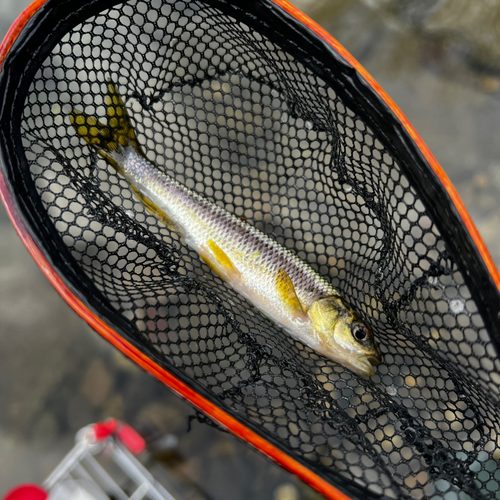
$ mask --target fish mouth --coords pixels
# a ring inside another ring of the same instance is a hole
[[[377,353],[377,355],[373,355],[361,357],[356,360],[354,371],[359,374],[365,376],[372,377],[376,374],[374,367],[380,365],[382,361],[380,354]]]
[[[340,364],[357,374],[362,376],[373,377],[376,373],[374,368],[382,363],[382,357],[378,351],[378,350],[369,354],[365,353],[359,355],[355,357],[347,356],[339,356],[337,351],[333,354],[331,350],[322,349],[318,349],[319,352],[327,357]]]
[[[358,368],[357,372],[361,375],[372,377],[375,375],[375,370],[373,366],[367,359],[362,359],[364,360],[360,360],[360,362],[357,368]]]
[[[365,358],[367,362],[371,364],[373,366],[379,366],[382,362],[382,358],[379,352],[377,354],[370,356],[368,356]]]

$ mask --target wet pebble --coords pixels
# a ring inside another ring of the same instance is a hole
[[[106,403],[113,385],[113,375],[108,370],[101,359],[97,358],[90,363],[84,376],[81,393],[90,404],[95,407],[102,407]]]
[[[454,299],[450,301],[450,309],[454,314],[458,314],[464,311],[464,301],[460,299]]]
[[[274,493],[274,500],[299,500],[300,498],[299,493],[297,489],[293,484],[289,483],[285,483],[277,487]]]

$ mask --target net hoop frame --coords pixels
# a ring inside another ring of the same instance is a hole
[[[212,402],[169,371],[159,365],[126,340],[88,307],[72,290],[47,259],[41,247],[36,243],[23,219],[22,214],[10,191],[2,170],[0,170],[0,196],[8,215],[24,245],[51,284],[68,304],[87,324],[127,357],[225,429],[246,442],[312,487],[327,498],[334,500],[350,500],[350,496],[328,482]],[[431,168],[449,197],[452,205],[465,227],[471,242],[477,251],[488,274],[496,288],[500,293],[500,274],[495,265],[488,250],[455,188],[439,163],[401,110],[360,63],[335,39],[314,21],[286,0],[265,0],[263,1],[283,18],[302,24],[355,70],[363,83],[378,96],[405,129],[427,165]],[[20,15],[13,24],[0,45],[0,75],[5,61],[21,34],[30,31],[30,21],[50,0],[35,0]],[[497,349],[500,348],[500,339],[494,330],[492,337]],[[500,319],[500,312],[493,312],[493,324]],[[0,162],[4,161],[0,154]]]

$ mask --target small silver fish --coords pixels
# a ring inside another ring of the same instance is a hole
[[[265,315],[281,326],[294,338],[308,345],[316,351],[361,375],[372,376],[376,373],[373,367],[381,363],[381,357],[368,327],[327,281],[293,253],[249,224],[204,198],[162,172],[146,158],[138,142],[128,113],[114,83],[109,82],[106,99],[107,123],[99,122],[97,118],[73,109],[70,115],[71,122],[77,133],[128,182],[131,188],[148,210],[154,214],[165,224],[180,235],[188,246],[195,250],[210,268]]]

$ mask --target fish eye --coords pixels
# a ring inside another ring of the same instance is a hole
[[[362,342],[368,339],[369,335],[369,331],[368,330],[365,326],[361,325],[357,324],[359,325],[353,325],[351,329],[351,331],[354,337],[357,341]]]

